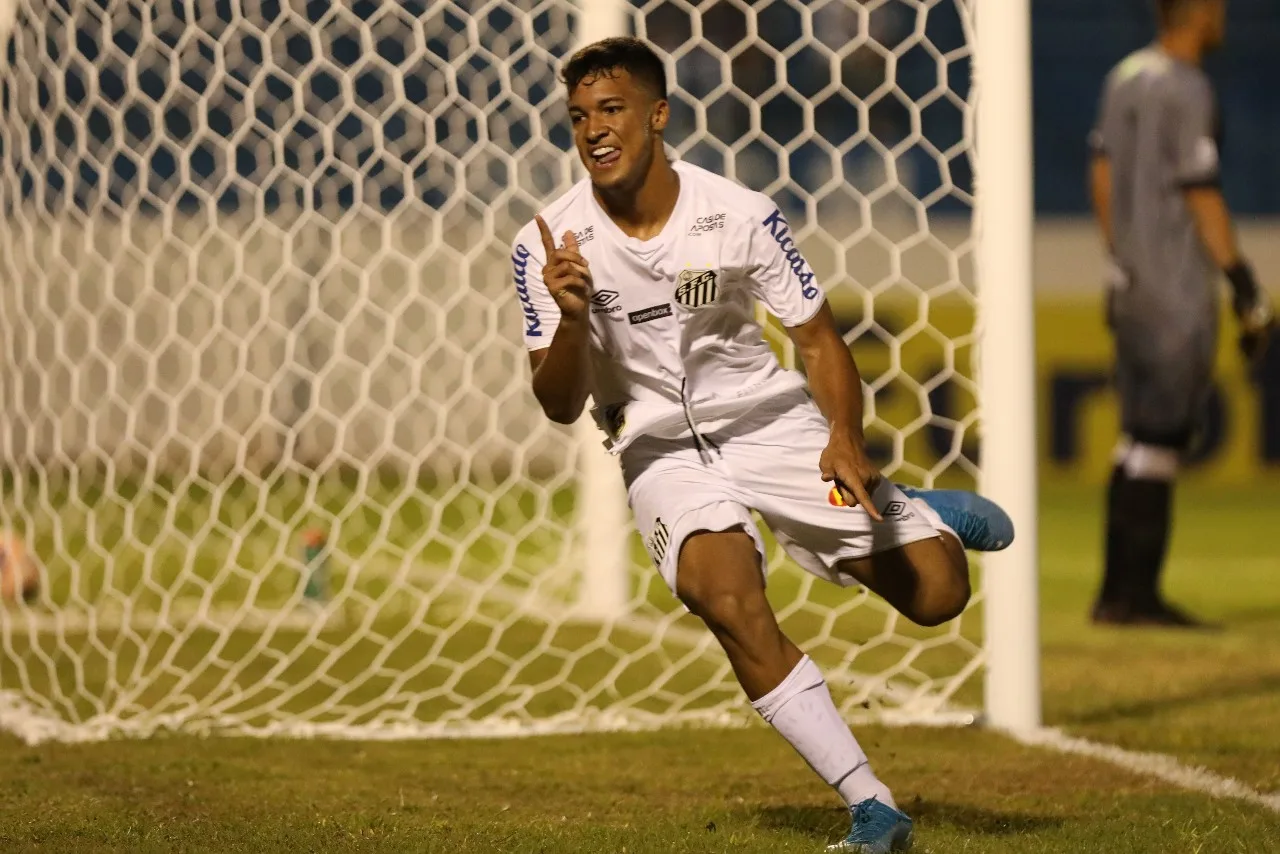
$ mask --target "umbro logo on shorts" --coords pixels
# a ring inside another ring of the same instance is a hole
[[[914,513],[908,510],[905,503],[897,500],[888,503],[881,511],[881,516],[886,519],[894,518],[906,520],[913,517]],[[832,506],[841,507],[849,506],[844,500],[838,488],[832,487],[828,494],[828,501]]]
[[[713,270],[682,270],[677,279],[677,287],[674,295],[675,301],[686,308],[695,309],[714,303],[718,297],[717,273]]]

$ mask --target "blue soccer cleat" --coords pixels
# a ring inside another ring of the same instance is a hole
[[[910,498],[921,500],[935,510],[944,522],[955,531],[966,549],[985,552],[998,551],[1008,547],[1014,538],[1014,526],[1008,514],[995,503],[975,493],[961,490],[939,489],[921,489],[899,485],[900,489]]]
[[[852,825],[848,835],[841,841],[827,847],[826,852],[843,852],[847,854],[888,854],[892,852],[909,850],[912,844],[913,824],[911,819],[899,811],[880,802],[873,797],[857,804],[850,809]]]

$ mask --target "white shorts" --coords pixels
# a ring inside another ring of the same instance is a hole
[[[830,438],[827,422],[806,393],[790,394],[756,410],[721,431],[704,435],[710,448],[701,455],[693,439],[666,440],[641,437],[622,453],[623,474],[627,484],[629,502],[649,554],[669,587],[675,592],[678,560],[683,541],[696,531],[720,532],[740,527],[754,538],[764,571],[764,544],[750,511],[757,510],[790,557],[807,572],[846,587],[858,582],[836,570],[837,564],[940,535],[926,508],[917,505],[885,478],[872,497],[885,521],[876,523],[861,507],[842,506],[831,485],[822,481],[818,461]]]

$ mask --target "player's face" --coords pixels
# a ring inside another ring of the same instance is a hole
[[[569,110],[577,149],[594,185],[606,189],[634,186],[644,179],[653,161],[654,152],[667,121],[668,109],[666,100],[656,99],[625,70],[617,69],[610,73],[586,78],[569,94]]]

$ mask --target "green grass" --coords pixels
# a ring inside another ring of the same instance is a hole
[[[844,829],[833,796],[771,730],[755,726],[746,729],[399,743],[294,742],[177,736],[89,745],[27,746],[0,736],[0,851],[209,851],[813,852]],[[1047,722],[1091,739],[1171,754],[1269,792],[1280,790],[1280,565],[1270,533],[1280,486],[1209,491],[1190,485],[1181,488],[1167,589],[1173,599],[1224,624],[1220,633],[1095,629],[1085,619],[1099,569],[1101,490],[1048,489],[1042,500],[1043,695]],[[92,668],[70,673],[66,662],[116,660],[118,674],[143,674],[141,682],[118,680],[139,705],[173,692],[177,673],[204,671],[181,691],[196,696],[216,688],[238,666],[232,685],[304,682],[319,669],[336,685],[359,685],[340,705],[355,710],[385,688],[396,670],[422,668],[408,688],[422,700],[417,717],[443,714],[461,698],[482,696],[495,667],[538,651],[521,670],[529,680],[587,685],[617,664],[595,652],[568,669],[554,650],[608,645],[636,653],[634,665],[614,673],[616,689],[631,690],[681,661],[675,648],[655,647],[635,632],[604,635],[586,625],[540,626],[486,605],[465,629],[467,592],[438,593],[414,628],[406,616],[371,625],[382,642],[352,645],[344,657],[325,658],[351,640],[345,633],[235,632],[220,650],[208,629],[169,639],[165,661],[163,635],[67,636],[60,644],[0,632],[0,686],[11,687],[16,659],[26,672],[60,680],[68,703],[83,712],[93,707]],[[1280,852],[1280,816],[1257,807],[1190,794],[1095,761],[1026,748],[981,730],[857,728],[878,769],[919,822],[918,850],[928,852]],[[456,568],[462,577],[487,584],[489,560],[471,548],[515,548],[516,587],[535,582],[554,530],[528,546],[496,524],[497,534],[471,534],[441,517],[441,530],[455,530],[462,550],[415,553],[415,563]],[[824,663],[865,665],[858,644],[886,626],[884,611],[866,602],[829,627]],[[850,597],[783,573],[772,591],[794,632],[817,634],[817,611],[799,606],[801,592],[832,602]],[[421,655],[434,650],[474,664],[472,681],[436,695],[441,677]],[[724,674],[712,650],[696,655],[667,690],[680,692]],[[669,595],[651,583],[636,588],[646,614],[673,613]],[[313,681],[310,691],[283,702],[304,705],[343,689]],[[460,498],[452,496],[404,513],[445,513]],[[280,700],[277,690],[239,698],[248,709]],[[482,705],[496,709],[520,696],[515,683]],[[961,634],[975,638],[980,622],[966,613]],[[279,665],[280,651],[298,650],[292,669]],[[972,699],[981,686],[973,679],[957,696]],[[453,648],[436,645],[446,629],[457,639]],[[274,543],[278,553],[284,573],[291,548]],[[707,703],[743,704],[711,691]],[[550,493],[517,501],[567,501]],[[358,538],[361,525],[352,522],[343,536]],[[233,602],[243,587],[216,594]],[[572,691],[548,703],[577,702]],[[340,519],[364,512],[338,507]],[[522,504],[501,518],[519,520]]]
[[[0,624],[9,655],[0,656],[0,687],[17,684],[56,715],[82,721],[104,713],[132,725],[159,718],[192,732],[221,727],[203,709],[257,728],[306,713],[321,724],[399,723],[449,728],[487,716],[525,720],[606,710],[655,716],[684,711],[748,714],[723,656],[665,588],[634,535],[630,617],[611,627],[565,617],[578,580],[568,538],[575,508],[571,491],[525,487],[485,490],[465,485],[410,484],[381,473],[364,479],[339,471],[312,482],[296,477],[240,478],[215,486],[202,481],[100,484],[9,485],[28,538],[46,568],[47,589],[33,610],[12,608]],[[824,666],[846,708],[952,701],[974,707],[981,697],[973,661],[979,638],[980,610],[940,630],[910,626],[876,598],[826,585],[787,565],[771,576],[770,595],[789,634]],[[327,621],[289,619],[305,583],[302,532],[319,525],[329,533],[333,611]],[[102,625],[49,630],[56,613],[94,615]],[[683,632],[655,641],[654,621],[669,621]],[[181,613],[199,606],[214,613],[196,620]]]

